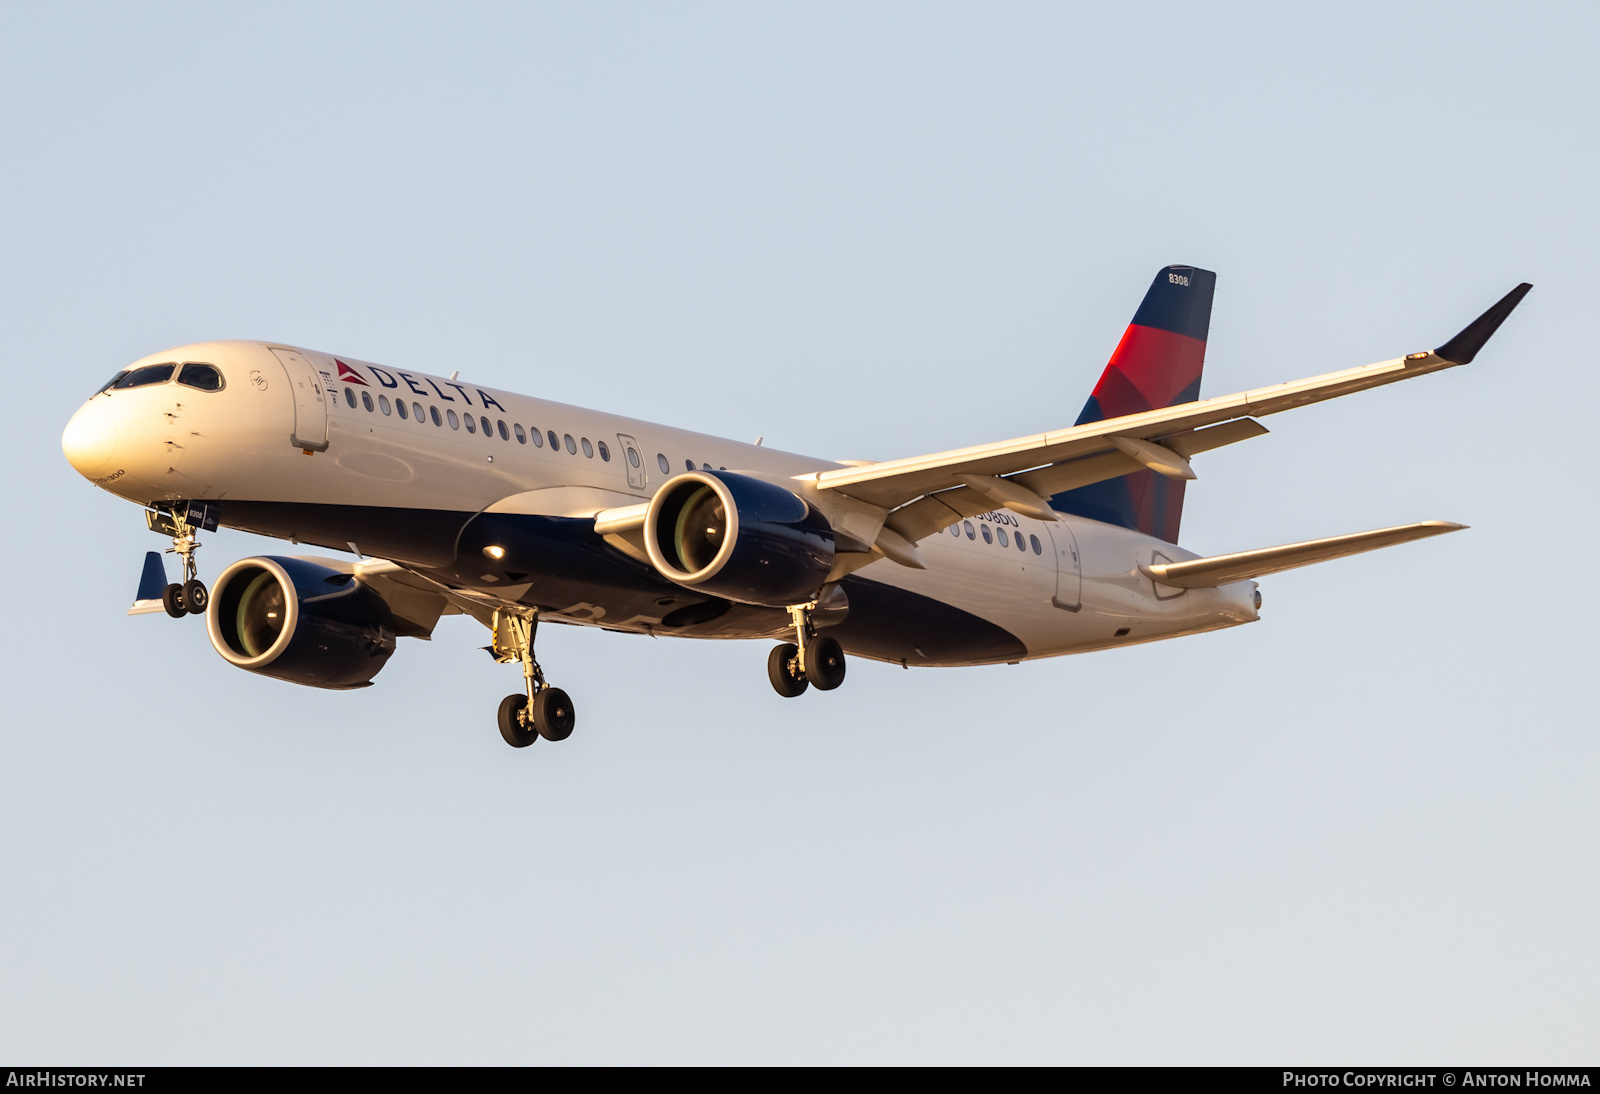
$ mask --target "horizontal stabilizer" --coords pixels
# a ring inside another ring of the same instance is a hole
[[[1465,525],[1443,521],[1426,521],[1418,523],[1182,562],[1155,564],[1140,567],[1144,573],[1159,584],[1184,588],[1202,588],[1218,586],[1463,529]]]
[[[150,551],[146,553],[140,581],[134,602],[126,614],[134,615],[165,611],[162,596],[168,582],[161,552]]]

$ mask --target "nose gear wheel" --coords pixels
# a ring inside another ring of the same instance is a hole
[[[172,508],[146,512],[147,525],[151,530],[171,536],[172,546],[165,552],[179,555],[181,562],[180,581],[166,586],[162,595],[163,608],[170,617],[179,618],[186,614],[203,615],[210,600],[207,588],[198,578],[194,554],[201,546],[198,536],[202,526],[209,531],[216,528],[215,506],[191,502],[186,509]]]

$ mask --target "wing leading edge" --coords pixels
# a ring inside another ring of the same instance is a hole
[[[1050,495],[1146,469],[1176,479],[1194,478],[1188,457],[1269,431],[1253,419],[1469,363],[1532,287],[1523,282],[1439,349],[1309,378],[994,443],[933,454],[814,473],[797,477],[819,491],[831,491],[890,512],[884,525],[911,543],[942,530],[957,520],[1002,506],[1035,515]]]

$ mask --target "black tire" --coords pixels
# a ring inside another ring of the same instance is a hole
[[[498,715],[498,723],[502,737],[511,747],[524,748],[538,740],[538,733],[526,723],[525,713],[528,703],[526,695],[518,693],[507,696],[500,705]]]
[[[163,608],[170,617],[180,618],[187,614],[184,597],[184,590],[182,585],[174,583],[169,585],[163,590],[162,599]]]
[[[551,741],[565,740],[571,735],[575,726],[575,711],[569,696],[561,688],[546,687],[535,695],[531,719],[539,735]]]
[[[191,579],[182,585],[184,609],[190,614],[200,615],[205,613],[209,600],[209,594],[205,585],[199,579]]]
[[[837,639],[827,635],[821,635],[811,640],[806,649],[806,675],[809,681],[820,690],[829,691],[837,688],[843,683],[846,673],[845,653]]]
[[[785,643],[774,647],[769,654],[767,666],[769,679],[775,691],[782,697],[798,697],[808,689],[809,683],[805,676],[797,671],[798,647],[792,643]]]

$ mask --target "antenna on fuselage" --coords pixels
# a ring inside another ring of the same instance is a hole
[[[459,375],[459,370],[454,370],[450,375],[448,379],[452,381],[456,380]]]

